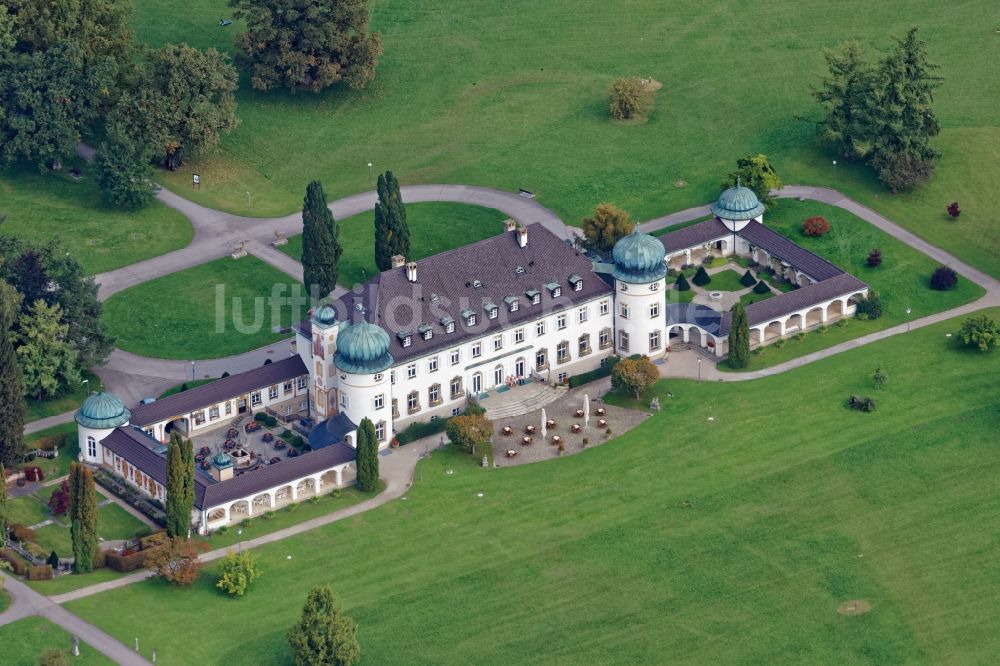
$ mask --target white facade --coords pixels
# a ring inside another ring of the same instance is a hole
[[[78,434],[79,452],[78,459],[82,462],[97,465],[101,464],[105,459],[105,454],[101,446],[100,442],[112,432],[114,428],[99,429],[88,427],[78,423],[77,426]],[[128,421],[123,425],[128,428]]]
[[[652,357],[662,355],[666,346],[665,336],[666,320],[665,302],[666,284],[665,277],[646,283],[630,283],[616,278],[615,305],[616,332],[615,347],[618,354],[622,356],[640,354]]]

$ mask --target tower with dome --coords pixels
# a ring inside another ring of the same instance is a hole
[[[659,240],[644,232],[636,225],[633,233],[618,240],[612,250],[615,303],[614,317],[616,334],[615,349],[620,356],[640,354],[652,357],[662,354],[664,349],[666,276],[665,249]]]

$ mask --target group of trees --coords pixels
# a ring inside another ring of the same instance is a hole
[[[894,192],[920,184],[931,175],[938,152],[930,144],[930,140],[939,133],[940,127],[932,106],[933,92],[942,82],[933,72],[939,67],[928,62],[926,42],[918,38],[917,28],[911,28],[903,38],[897,38],[894,48],[876,63],[870,63],[858,43],[848,43],[838,52],[826,53],[829,73],[813,96],[824,106],[827,115],[818,127],[820,139],[834,147],[844,159],[866,161],[876,172],[880,181]]]

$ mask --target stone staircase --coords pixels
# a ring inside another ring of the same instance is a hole
[[[552,387],[541,381],[535,381],[523,386],[519,386],[500,394],[493,393],[487,398],[480,401],[480,405],[487,410],[487,417],[494,420],[522,415],[542,408],[564,395],[567,390],[565,387]]]

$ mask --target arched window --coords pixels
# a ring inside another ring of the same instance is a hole
[[[87,453],[90,458],[97,458],[97,443],[95,438],[92,435],[87,437]]]

